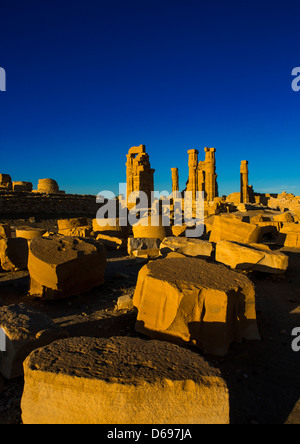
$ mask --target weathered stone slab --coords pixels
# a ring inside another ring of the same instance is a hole
[[[133,302],[138,311],[136,330],[141,333],[157,339],[168,340],[180,344],[187,343],[195,345],[205,352],[221,356],[225,356],[231,343],[235,341],[239,342],[243,339],[259,339],[259,335],[256,322],[255,299],[255,291],[254,286],[247,277],[229,269],[222,265],[206,262],[205,260],[180,256],[175,252],[166,258],[150,262],[142,268],[139,274]]]
[[[246,223],[241,221],[236,218],[230,218],[219,216],[215,216],[211,232],[210,238],[210,242],[216,243],[220,241],[224,240],[243,243],[247,244],[254,243],[258,243],[261,236],[261,229],[256,225],[250,223]]]
[[[57,222],[58,228],[59,231],[64,230],[71,230],[79,227],[83,227],[88,226],[88,223],[87,218],[81,218],[75,218],[58,220]]]
[[[161,254],[165,255],[172,251],[180,253],[188,256],[197,257],[197,256],[202,257],[206,257],[211,258],[213,250],[213,246],[210,242],[197,239],[182,237],[166,237],[162,242],[160,246],[160,250]]]
[[[263,236],[267,234],[270,234],[274,236],[277,236],[282,227],[283,223],[278,221],[265,221],[263,222],[258,222],[257,225],[261,230],[261,235]]]
[[[295,233],[294,232],[300,233],[300,224],[298,223],[284,223],[281,229],[280,228],[280,233],[286,234],[291,232]]]
[[[106,264],[106,252],[105,247],[96,241],[79,239],[74,237],[59,237],[57,238],[39,238],[35,239],[30,243],[28,265],[30,276],[30,295],[41,297],[47,299],[58,299],[81,294],[87,292],[96,287],[104,283],[104,276]]]
[[[46,347],[33,351],[24,364],[25,376],[25,385],[21,404],[23,424],[229,424],[229,395],[227,386],[218,369],[211,365],[197,353],[165,342],[155,341],[147,341],[137,338],[118,338],[101,339],[82,337],[58,341]]]
[[[122,238],[108,235],[103,234],[99,233],[101,234],[98,234],[96,239],[102,243],[106,248],[111,249],[115,249],[117,250],[126,248],[126,240]]]
[[[17,271],[22,270],[27,268],[28,258],[28,244],[26,239],[20,238],[9,238],[5,239],[0,239],[0,258],[1,268],[6,271]]]
[[[288,248],[292,248],[299,249],[300,247],[300,232],[289,232],[287,233],[279,233],[277,240],[277,244]]]
[[[16,237],[18,238],[22,238],[27,240],[30,241],[35,238],[40,237],[42,237],[46,232],[46,230],[37,228],[29,227],[20,227],[16,229]]]
[[[292,223],[294,222],[294,218],[292,214],[288,212],[284,212],[286,213],[283,213],[276,215],[273,216],[273,220],[285,223]]]
[[[0,372],[6,379],[12,379],[23,375],[23,362],[28,355],[34,350],[42,346],[47,345],[56,340],[67,337],[67,333],[53,322],[50,317],[24,304],[20,304],[5,306],[0,308],[0,326],[5,333],[6,351],[0,353]]]
[[[258,271],[275,274],[282,274],[286,272],[289,262],[289,257],[280,252],[270,250],[268,246],[261,244],[253,244],[247,245],[234,242],[224,241],[216,243],[216,261],[217,261],[229,266],[234,269]]]
[[[75,237],[80,237],[84,238],[86,237],[90,237],[92,232],[92,228],[89,226],[81,226],[83,227],[79,227],[60,230],[59,229],[58,234],[63,236],[70,237],[68,236]]]
[[[290,248],[294,248],[299,249],[300,247],[300,224],[292,223],[286,223],[281,229],[276,242],[279,245]]]

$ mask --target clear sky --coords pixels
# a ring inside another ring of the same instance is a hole
[[[300,0],[271,1],[267,0],[79,0],[2,0],[0,15],[0,67],[6,68],[7,92],[0,92],[0,172],[10,174],[13,180],[32,181],[35,189],[39,178],[57,179],[61,189],[71,193],[94,194],[104,190],[117,191],[119,182],[126,182],[126,154],[131,146],[145,144],[155,173],[155,187],[156,191],[171,190],[171,167],[179,167],[180,183],[182,190],[188,177],[187,150],[197,148],[200,153],[199,160],[204,159],[204,146],[216,147],[218,181],[221,195],[239,190],[239,168],[241,160],[249,160],[250,180],[256,192],[292,192],[300,196],[300,92],[296,93],[291,88],[293,68],[300,66]]]

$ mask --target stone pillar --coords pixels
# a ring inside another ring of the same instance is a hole
[[[241,162],[240,175],[241,183],[240,198],[240,202],[243,203],[249,203],[249,183],[248,178],[249,174],[248,165],[248,161],[243,161]]]
[[[198,164],[198,154],[199,154],[198,150],[194,149],[188,151],[189,159],[188,165],[189,167],[189,177],[187,185],[187,191],[191,191],[193,194],[192,193],[193,200],[196,200],[196,194],[198,190],[198,170],[197,172]]]
[[[178,168],[173,168],[171,169],[172,173],[172,193],[180,191],[179,190],[179,177]]]
[[[204,161],[200,161],[198,164],[198,191],[203,192],[205,192],[205,173],[206,175],[205,168],[205,163]]]
[[[213,201],[215,197],[218,197],[217,174],[216,176],[216,163],[215,156],[216,148],[206,148],[204,149],[205,153],[205,192],[207,201]]]

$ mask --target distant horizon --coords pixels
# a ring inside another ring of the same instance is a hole
[[[66,192],[66,194],[88,195],[95,196],[104,191],[108,191],[113,192],[117,197],[118,195],[119,184],[126,183],[126,169],[125,164],[127,152],[124,155],[124,169],[123,180],[118,181],[110,188],[105,189],[100,187],[98,191],[93,192],[88,190],[84,185],[78,184],[69,187],[65,189],[61,185],[56,177],[41,177],[35,182],[27,178],[16,178],[8,171],[0,172],[0,174],[6,174],[10,175],[13,181],[21,181],[31,182],[33,185],[33,190],[37,190],[38,180],[47,178],[55,180],[58,184],[60,190]],[[251,182],[251,165],[249,165],[249,185],[252,185],[255,193],[264,194],[281,194],[284,192],[292,194],[296,196],[300,195],[300,188],[286,184],[280,185],[280,189],[276,188],[272,183],[270,188],[255,187]],[[155,186],[155,191],[161,192],[166,191],[172,192],[171,168],[170,166],[170,172],[168,180],[163,181],[161,180],[157,182],[162,186]],[[229,194],[240,192],[240,187],[239,189],[240,181],[239,169],[238,167],[236,176],[233,180],[238,183],[236,189],[229,190],[228,185],[227,186],[228,193],[222,192],[222,187],[218,180],[219,193],[219,197],[231,195]],[[188,179],[188,157],[186,153],[186,164],[184,168],[186,175],[186,180],[183,179],[180,174],[180,167],[179,170],[180,188],[181,193],[185,189],[185,185]],[[157,183],[156,173],[154,173],[154,184]],[[201,160],[201,152],[198,147],[199,153],[199,160]],[[218,162],[218,152],[216,152],[216,158]],[[151,154],[147,151],[150,157],[150,164],[151,162]],[[151,167],[155,169],[155,166],[151,164]],[[177,166],[173,166],[172,168],[178,168]],[[299,194],[297,194],[296,190],[299,190]],[[217,175],[219,176],[217,166]]]

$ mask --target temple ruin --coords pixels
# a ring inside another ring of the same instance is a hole
[[[215,148],[206,148],[204,149],[205,153],[205,161],[198,161],[199,150],[193,149],[188,151],[189,158],[188,162],[189,170],[189,177],[187,183],[186,191],[192,192],[193,200],[195,200],[198,192],[204,192],[204,200],[208,202],[212,202],[218,195],[218,190],[216,169]]]
[[[151,168],[149,159],[149,155],[146,153],[146,149],[145,145],[141,145],[137,147],[132,147],[127,155],[127,161],[126,165],[127,169],[127,198],[134,192],[138,192],[142,191],[147,195],[149,203],[151,200],[151,194],[154,190],[154,174],[155,170]]]

